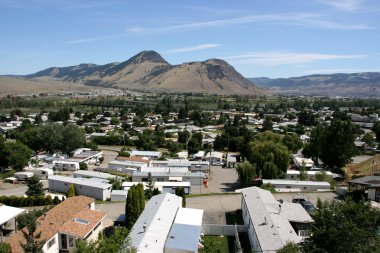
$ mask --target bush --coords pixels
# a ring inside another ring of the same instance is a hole
[[[36,206],[55,205],[60,203],[61,202],[58,198],[53,200],[52,198],[49,194],[48,196],[44,196],[34,197],[33,196],[29,197],[17,196],[0,196],[0,203],[2,203],[5,205],[16,207],[27,207]]]
[[[87,170],[88,168],[87,164],[83,162],[80,162],[79,164],[80,170]]]

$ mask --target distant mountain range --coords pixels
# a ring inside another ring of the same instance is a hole
[[[365,72],[363,73],[341,74],[320,74],[297,77],[272,79],[264,77],[256,78],[247,78],[253,83],[259,86],[266,87],[276,94],[289,95],[310,95],[333,96],[361,96],[380,97],[380,72]]]
[[[52,67],[24,77],[30,79],[39,79],[56,80],[66,82],[80,83],[89,86],[95,86],[108,87],[147,92],[187,92],[198,93],[221,94],[229,95],[232,94],[259,95],[268,94],[267,90],[256,86],[250,82],[225,61],[218,59],[212,59],[201,62],[191,62],[178,65],[171,65],[155,51],[143,51],[124,62],[118,63],[112,63],[104,65],[87,64],[83,64],[67,67]]]

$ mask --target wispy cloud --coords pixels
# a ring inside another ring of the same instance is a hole
[[[304,64],[319,61],[328,60],[351,59],[355,59],[359,58],[366,57],[366,55],[342,55],[332,54],[310,53],[300,53],[281,51],[270,51],[266,52],[255,52],[226,57],[222,58],[232,63],[239,64],[256,64],[269,66],[284,65]]]
[[[303,73],[308,75],[311,74],[324,74],[341,73],[351,73],[370,72],[380,72],[380,68],[373,68],[369,69],[361,68],[334,68],[330,69],[322,69],[308,70]]]
[[[283,24],[301,26],[314,27],[328,29],[350,30],[373,29],[373,27],[363,24],[352,24],[340,23],[325,19],[324,16],[312,13],[284,13],[282,14],[276,14],[254,15],[226,19],[222,19],[200,22],[196,22],[177,25],[158,27],[151,28],[141,27],[131,27],[126,29],[127,32],[132,33],[157,33],[179,31],[210,28],[231,26],[235,25],[255,23],[274,24]]]
[[[70,40],[63,43],[65,44],[76,44],[87,43],[99,41],[110,39],[111,39],[123,36],[123,34],[116,34],[114,35],[110,35],[95,37],[85,38],[74,40]]]
[[[319,2],[336,8],[342,11],[349,12],[353,12],[357,10],[362,9],[365,1],[363,0],[319,0]]]
[[[190,47],[178,48],[170,49],[163,52],[167,54],[180,53],[189,52],[202,50],[219,47],[222,46],[219,44],[202,44],[194,46]]]

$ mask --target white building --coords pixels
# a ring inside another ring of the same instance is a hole
[[[49,191],[59,192],[63,193],[67,193],[69,189],[70,185],[74,185],[75,189],[76,195],[82,195],[94,198],[100,200],[104,201],[108,199],[111,195],[112,185],[107,183],[99,182],[99,180],[95,180],[86,178],[76,178],[61,176],[56,175],[48,178]]]
[[[174,194],[177,188],[182,187],[184,190],[186,195],[191,193],[191,183],[189,182],[172,182],[168,181],[166,182],[154,182],[154,188],[156,188],[162,193],[170,193]],[[128,191],[132,186],[141,183],[144,185],[144,189],[147,189],[148,182],[123,182],[122,186],[123,190],[124,190]]]
[[[312,159],[299,157],[297,156],[293,156],[293,161],[295,165],[299,168],[302,168],[300,167],[305,166],[306,169],[309,170],[314,167],[314,163]]]
[[[271,184],[275,187],[277,191],[282,192],[292,192],[311,191],[329,191],[331,186],[328,182],[311,181],[289,180],[275,179],[271,180],[267,179],[262,179],[263,184]]]
[[[63,160],[61,161],[57,161],[53,162],[54,166],[54,170],[59,171],[75,171],[79,170],[80,166],[78,161],[73,161]]]
[[[131,157],[132,156],[141,157],[146,157],[152,159],[158,158],[162,156],[162,153],[157,151],[144,151],[134,150],[130,152]]]
[[[117,178],[117,176],[108,173],[104,173],[95,171],[93,171],[80,170],[73,173],[74,178],[96,178],[104,180],[108,180]]]
[[[182,198],[172,194],[166,193],[153,196],[136,222],[133,227],[130,234],[131,241],[131,245],[135,247],[139,253],[150,253],[155,252],[159,253],[190,252],[198,252],[198,245],[200,237],[202,220],[203,214],[203,210],[195,209],[182,208]]]
[[[288,170],[286,174],[285,179],[292,180],[297,180],[299,179],[300,171],[294,170]],[[307,171],[306,170],[307,180],[316,180],[316,175],[322,173],[319,171]],[[326,175],[327,176],[331,179],[333,174],[329,171],[325,171]]]
[[[248,230],[248,235],[253,253],[254,252],[275,252],[281,248],[289,242],[300,243],[304,237],[308,235],[307,229],[309,224],[314,221],[300,204],[292,203],[286,203],[280,204],[273,196],[270,192],[256,187],[250,187],[241,190],[242,196],[241,204],[243,220]]]

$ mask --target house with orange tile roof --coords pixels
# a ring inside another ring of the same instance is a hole
[[[36,233],[41,232],[41,240],[45,241],[43,248],[43,252],[47,253],[70,252],[75,252],[77,240],[92,240],[97,239],[99,233],[103,227],[102,223],[106,213],[95,210],[95,199],[84,196],[75,196],[67,199],[51,209],[37,219],[38,226]],[[20,243],[26,243],[23,235],[19,230],[6,241],[11,245],[11,253],[24,253]]]

